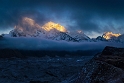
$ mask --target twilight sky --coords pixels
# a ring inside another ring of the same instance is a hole
[[[66,28],[71,31],[76,30],[81,30],[87,35],[91,37],[94,37],[102,34],[107,31],[111,31],[115,33],[124,33],[124,0],[0,0],[0,34],[9,32],[13,27],[19,23],[22,17],[28,17],[34,19],[38,24],[42,25],[47,22],[52,21],[58,23],[62,25]]]

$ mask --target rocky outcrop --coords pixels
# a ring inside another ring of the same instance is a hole
[[[68,83],[124,83],[124,49],[122,48],[109,47],[107,46],[102,52],[102,53],[97,54],[95,57],[84,65],[81,71],[77,77],[70,78]]]

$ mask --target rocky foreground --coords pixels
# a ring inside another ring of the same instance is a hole
[[[69,78],[80,71],[83,65],[94,56],[71,57],[70,56],[62,57],[57,56],[55,57],[45,56],[43,57],[36,57],[20,58],[15,57],[15,58],[10,57],[8,58],[0,58],[0,83],[59,83]]]
[[[93,57],[94,56],[69,56],[69,55],[64,57],[56,56],[52,57],[47,55],[48,56],[38,57],[33,57],[35,56],[27,57],[22,57],[20,58],[21,55],[18,56],[6,57],[1,56],[0,59],[0,83],[124,83],[124,49],[122,48],[109,47],[105,47],[105,49],[100,53]],[[14,51],[12,53],[8,51],[10,53],[15,55],[20,53]],[[3,53],[2,50],[1,53]]]
[[[62,83],[124,83],[124,49],[122,48],[107,47],[102,51],[103,52],[96,55],[96,56],[84,65],[81,71],[78,75],[74,76],[67,80]]]

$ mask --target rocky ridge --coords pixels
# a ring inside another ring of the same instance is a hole
[[[110,47],[107,46],[102,52],[102,53],[97,54],[96,56],[84,65],[81,71],[78,75],[79,76],[74,76],[64,83],[124,83],[124,48],[120,48]]]

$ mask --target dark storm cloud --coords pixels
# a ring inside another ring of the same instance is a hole
[[[122,23],[124,21],[123,19],[124,19],[124,5],[123,5],[124,4],[124,1],[123,0],[90,0],[91,1],[87,0],[87,1],[82,1],[82,3],[80,2],[79,4],[75,5],[75,10],[73,10],[73,14],[72,14],[72,17],[71,17],[73,20],[76,20],[78,29],[79,28],[83,29],[84,31],[95,31],[95,32],[99,32],[100,33],[102,32],[103,33],[103,31],[114,31],[115,30],[115,33],[118,27],[115,26],[113,25],[119,25],[120,26],[122,25],[123,26],[123,23]],[[101,21],[102,23],[104,23],[102,24],[103,25],[101,28],[100,23],[98,21]],[[114,21],[114,24],[113,24],[113,21]],[[103,24],[106,24],[106,25],[103,25]],[[95,20],[98,20],[98,21]],[[121,27],[121,28],[123,28]],[[106,22],[107,21],[107,22]],[[121,31],[121,30],[120,30]]]
[[[91,31],[100,32],[107,31],[109,27],[109,31],[110,30],[113,28],[114,28],[115,31],[118,28],[124,29],[123,28],[123,22],[122,24],[124,17],[124,1],[122,0],[0,0],[0,28],[2,29],[10,27],[12,27],[18,23],[21,18],[26,16],[34,19],[38,22],[42,24],[43,23],[51,20],[56,19],[61,22],[61,20],[65,22],[68,27],[70,29],[81,29],[88,32]],[[104,27],[100,27],[100,25],[97,19],[104,23],[106,21],[110,21],[105,23],[107,24],[102,26]],[[121,26],[117,27],[116,27],[113,25],[111,25],[114,20],[116,26],[116,24],[119,24]],[[71,21],[75,21],[75,24],[71,23]],[[69,22],[67,22],[65,21],[69,20]],[[110,27],[112,26],[114,27]],[[110,22],[110,25],[109,24]]]

